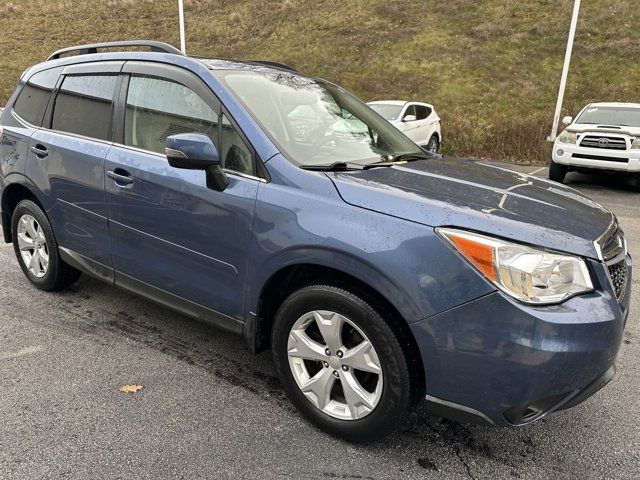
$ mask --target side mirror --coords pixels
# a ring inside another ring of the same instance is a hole
[[[407,115],[401,120],[404,122],[412,122],[417,120],[417,117],[414,115]]]
[[[568,126],[572,124],[573,120],[574,119],[570,116],[565,116],[562,121],[562,123],[566,126]]]
[[[167,137],[165,151],[169,164],[175,168],[197,170],[202,170],[206,171],[207,187],[214,190],[223,191],[228,185],[229,181],[226,175],[222,170],[220,166],[220,160],[218,152],[215,146],[209,137],[203,134],[193,133],[187,134],[178,134]]]

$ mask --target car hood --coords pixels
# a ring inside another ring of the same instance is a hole
[[[357,171],[327,173],[344,201],[355,206],[433,227],[443,226],[456,227],[482,232],[521,242],[592,258],[599,258],[593,242],[612,224],[613,216],[608,210],[575,190],[556,183],[522,174],[495,166],[471,161],[444,157],[407,163],[400,165]]]
[[[594,133],[607,133],[624,134],[632,136],[640,136],[640,127],[620,126],[610,125],[612,126],[602,125],[601,126],[590,124],[573,124],[566,128],[569,131],[576,133],[583,133],[587,132]]]

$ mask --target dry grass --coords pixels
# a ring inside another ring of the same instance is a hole
[[[315,0],[186,0],[187,44],[193,54],[245,59],[262,58],[288,62],[305,72],[337,81],[367,100],[385,98],[419,99],[435,104],[443,120],[446,151],[451,154],[538,163],[547,161],[550,149],[545,140],[550,126],[573,1],[442,0]],[[123,39],[146,38],[178,43],[176,0],[88,0],[82,1],[16,0],[0,4],[0,104],[8,99],[23,69],[45,58],[51,51],[71,44]],[[594,0],[584,2],[566,102],[566,113],[573,114],[586,102],[600,100],[639,101],[640,16],[633,0]]]

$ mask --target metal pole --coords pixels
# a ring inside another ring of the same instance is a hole
[[[548,137],[548,141],[555,142],[557,134],[564,97],[572,53],[581,2],[581,0],[575,0],[574,8],[565,57],[561,80],[559,90],[556,108],[551,135]]]
[[[184,4],[183,0],[178,0],[179,17],[180,31],[180,48],[183,54],[186,54],[185,35],[184,9]]]

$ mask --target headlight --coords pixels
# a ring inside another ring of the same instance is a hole
[[[584,260],[578,257],[551,252],[466,231],[444,228],[440,228],[436,231],[456,250],[461,254],[500,290],[520,301],[532,304],[544,304],[557,303],[575,295],[593,290],[593,286],[587,266]]]
[[[558,141],[562,143],[569,144],[576,144],[577,142],[577,134],[566,130],[564,130],[558,137]]]
[[[637,137],[633,142],[631,146],[632,149],[640,149],[640,137]]]

